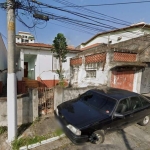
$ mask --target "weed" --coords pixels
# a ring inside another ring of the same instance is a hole
[[[7,127],[5,126],[0,126],[0,135],[7,131]]]
[[[52,134],[55,136],[60,136],[62,133],[63,135],[63,133],[62,129],[56,129],[54,133]]]
[[[64,132],[60,129],[57,129],[53,134],[49,134],[41,136],[29,137],[17,139],[12,142],[12,149],[15,150],[19,150],[19,148],[23,146],[28,145],[34,144],[42,141],[55,136],[59,136]]]
[[[34,137],[29,137],[17,139],[12,142],[12,149],[15,150],[19,150],[19,148],[23,146],[32,144],[40,142],[43,140],[47,139],[47,137],[45,136],[36,136]]]

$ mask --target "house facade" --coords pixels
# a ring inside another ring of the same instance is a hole
[[[145,23],[146,22],[139,22],[141,23],[133,24],[133,25],[122,28],[120,28],[113,30],[99,33],[94,36],[87,41],[81,44],[76,48],[80,49],[83,49],[87,47],[97,43],[114,44],[118,43],[132,39],[145,35],[150,33],[150,25]]]
[[[42,86],[47,87],[51,87],[55,86],[58,82],[58,75],[56,72],[57,69],[59,69],[59,64],[57,59],[56,59],[51,51],[52,46],[47,44],[37,43],[17,43],[16,45],[17,49],[17,53],[16,58],[17,65],[16,67],[17,71],[16,76],[17,74],[18,88],[18,93],[24,92],[29,87],[40,87]],[[70,58],[74,57],[79,51],[74,49],[70,47],[68,47],[69,52],[67,55],[67,62],[63,63],[64,77],[67,83],[69,83],[70,79]]]
[[[30,33],[29,32],[25,32],[19,31],[17,35],[16,36],[16,43],[34,43],[35,41],[35,40],[34,36]]]
[[[145,76],[150,74],[149,65],[150,60],[149,57],[150,56],[149,51],[150,51],[149,46],[150,45],[149,38],[150,26],[148,25],[143,26],[143,24],[139,24],[131,27],[131,29],[135,31],[135,30],[143,32],[143,34],[138,34],[138,36],[133,38],[133,36],[126,40],[116,42],[112,41],[110,42],[102,43],[100,39],[108,33],[102,33],[96,36],[89,40],[85,43],[80,45],[80,50],[83,50],[76,57],[72,58],[70,63],[73,76],[71,82],[73,86],[79,87],[83,87],[93,85],[93,86],[104,85],[117,88],[125,89],[139,93],[143,93],[150,92],[150,85],[149,76]],[[109,37],[114,37],[113,34],[117,35],[118,37],[125,32],[125,28],[117,31],[109,31]],[[126,27],[127,33],[130,29],[130,27]],[[119,33],[122,31],[123,29],[123,33]]]
[[[0,95],[2,92],[2,88],[5,84],[6,86],[7,76],[7,51],[1,35],[0,33]]]

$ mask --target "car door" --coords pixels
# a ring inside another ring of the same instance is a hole
[[[131,123],[137,123],[138,121],[139,120],[143,118],[144,116],[144,110],[142,102],[139,96],[133,96],[135,97],[131,97],[129,98],[130,104],[130,109],[132,112],[132,118]]]
[[[133,112],[133,115],[134,117],[132,122],[135,123],[136,123],[143,119],[145,116],[150,115],[150,102],[145,98],[141,96],[136,96],[138,97],[131,97],[130,100],[131,104],[131,108]]]
[[[129,98],[128,98],[121,100],[118,105],[114,113],[120,114],[124,116],[123,118],[113,116],[111,124],[111,129],[109,130],[115,130],[123,128],[129,125],[131,121],[133,116],[132,115],[130,108],[130,105]]]

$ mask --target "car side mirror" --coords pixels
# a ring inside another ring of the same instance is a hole
[[[113,116],[117,117],[118,118],[124,118],[124,115],[123,115],[119,113],[117,113],[115,112]]]

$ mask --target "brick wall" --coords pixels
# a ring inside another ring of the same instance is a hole
[[[136,60],[136,55],[138,54],[124,53],[114,52],[114,55],[113,60],[116,61],[130,62],[135,62]]]
[[[102,62],[106,60],[106,53],[102,53],[100,54],[96,54],[90,55],[85,57],[85,63],[93,63]]]

